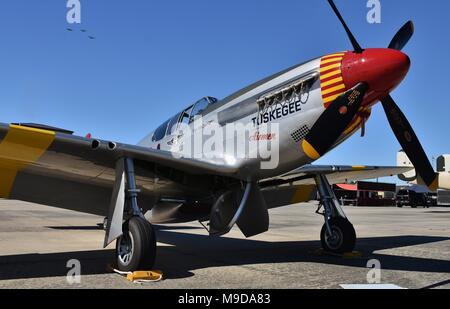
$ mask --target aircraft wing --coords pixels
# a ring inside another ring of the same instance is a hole
[[[285,183],[306,184],[315,184],[314,179],[314,175],[323,174],[327,175],[328,181],[332,184],[343,183],[353,181],[372,179],[383,177],[395,176],[404,173],[413,169],[412,167],[399,167],[363,166],[348,166],[306,165],[297,169],[296,169],[281,176],[266,180],[268,184],[272,182],[281,184]]]
[[[193,159],[177,158],[168,152],[143,147],[87,138],[71,135],[69,131],[51,127],[32,124],[23,125],[0,124],[0,198],[16,199],[99,215],[106,215],[111,197],[111,191],[115,178],[115,162],[122,157],[129,157],[135,160],[136,180],[141,191],[139,195],[141,208],[147,209],[157,201],[164,197],[185,199],[191,197],[200,198],[212,192],[216,176],[233,177],[239,172],[236,168],[217,162],[206,162]],[[401,174],[411,169],[410,167],[315,166],[307,165],[279,177],[261,181],[260,185],[270,208],[283,202],[285,205],[310,200],[315,193],[314,175],[327,174],[330,183],[336,183]]]
[[[395,176],[410,171],[413,167],[392,167],[370,166],[332,166],[307,165],[280,176],[265,180],[260,183],[265,198],[269,208],[279,207],[298,203],[311,201],[316,199],[316,187],[314,177],[319,174],[325,174],[330,184],[347,183],[345,182],[373,179],[381,177]]]
[[[201,182],[210,183],[207,175],[233,175],[236,170],[223,164],[174,157],[168,152],[130,145],[80,137],[68,134],[68,131],[50,127],[33,125],[32,126],[0,124],[0,198],[16,199],[95,214],[105,215],[111,198],[111,190],[115,177],[115,163],[118,158],[127,157],[135,159],[136,180],[141,191],[140,197],[143,203],[150,205],[153,199],[157,198],[156,192],[165,192],[170,196],[204,193],[205,189]],[[192,187],[192,181],[199,185]]]

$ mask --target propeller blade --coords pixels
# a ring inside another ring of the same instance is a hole
[[[328,0],[329,3],[331,7],[343,26],[350,40],[354,50],[356,53],[360,53],[364,51],[363,50],[350,30],[339,11],[336,6],[333,0]]]
[[[367,83],[360,83],[353,88],[349,90],[339,97],[324,111],[303,141],[302,146],[303,150],[307,156],[314,160],[316,160],[329,151],[353,120],[362,104],[364,96],[368,88]]]
[[[397,139],[414,166],[417,173],[423,181],[430,189],[435,190],[437,187],[438,178],[421,145],[416,135],[406,117],[389,94],[388,96],[382,99],[381,101],[391,127]]]
[[[408,42],[414,33],[414,25],[412,21],[408,21],[396,34],[390,43],[388,48],[398,50],[402,50],[404,47]]]

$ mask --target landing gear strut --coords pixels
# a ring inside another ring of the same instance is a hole
[[[341,254],[341,253],[352,252],[354,248],[356,240],[356,234],[353,226],[347,218],[328,181],[325,175],[320,174],[315,177],[316,183],[320,197],[320,205],[317,213],[323,215],[325,222],[321,230],[320,237],[321,235],[321,242],[323,249],[329,252]],[[320,211],[323,206],[324,211],[320,213]]]
[[[116,260],[118,269],[122,271],[148,270],[152,269],[155,261],[156,251],[156,239],[153,227],[144,217],[139,207],[137,198],[139,191],[136,186],[133,160],[129,158],[122,158],[117,161],[116,166],[116,178],[113,190],[105,238],[105,247],[116,239]]]

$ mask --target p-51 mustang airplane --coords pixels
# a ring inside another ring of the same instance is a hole
[[[372,106],[381,101],[394,133],[413,164],[422,182],[431,187],[436,186],[436,175],[408,121],[389,94],[403,79],[409,70],[410,59],[401,51],[413,34],[413,22],[406,23],[393,38],[387,49],[363,49],[350,31],[332,0],[328,1],[342,24],[353,46],[353,51],[333,53],[292,67],[249,86],[222,100],[205,97],[164,123],[136,146],[75,136],[69,131],[38,124],[0,124],[0,197],[34,202],[108,217],[104,246],[116,240],[116,253],[118,268],[126,271],[152,268],[157,250],[155,234],[151,223],[171,223],[209,220],[209,234],[224,235],[236,224],[247,238],[267,231],[269,226],[268,209],[311,200],[319,193],[325,223],[320,234],[323,247],[327,250],[340,253],[350,251],[354,248],[356,237],[355,231],[330,188],[330,183],[335,183],[400,174],[409,171],[410,167],[316,166],[309,165],[347,139],[362,127],[370,116]],[[217,123],[221,128],[231,123],[251,124],[253,139],[276,140],[279,145],[279,164],[273,169],[258,168],[262,159],[217,153],[213,156],[181,157],[174,155],[174,147],[191,142],[176,129],[183,124],[193,128],[195,118],[201,116],[206,123]],[[280,128],[278,133],[259,134],[259,128],[268,123],[278,123]]]

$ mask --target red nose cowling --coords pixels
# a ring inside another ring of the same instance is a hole
[[[341,69],[343,78],[347,89],[354,87],[358,82],[367,82],[369,89],[363,103],[364,106],[372,105],[395,89],[405,77],[409,70],[410,66],[410,60],[407,55],[399,51],[391,49],[366,49],[361,53],[347,52],[344,56]]]

